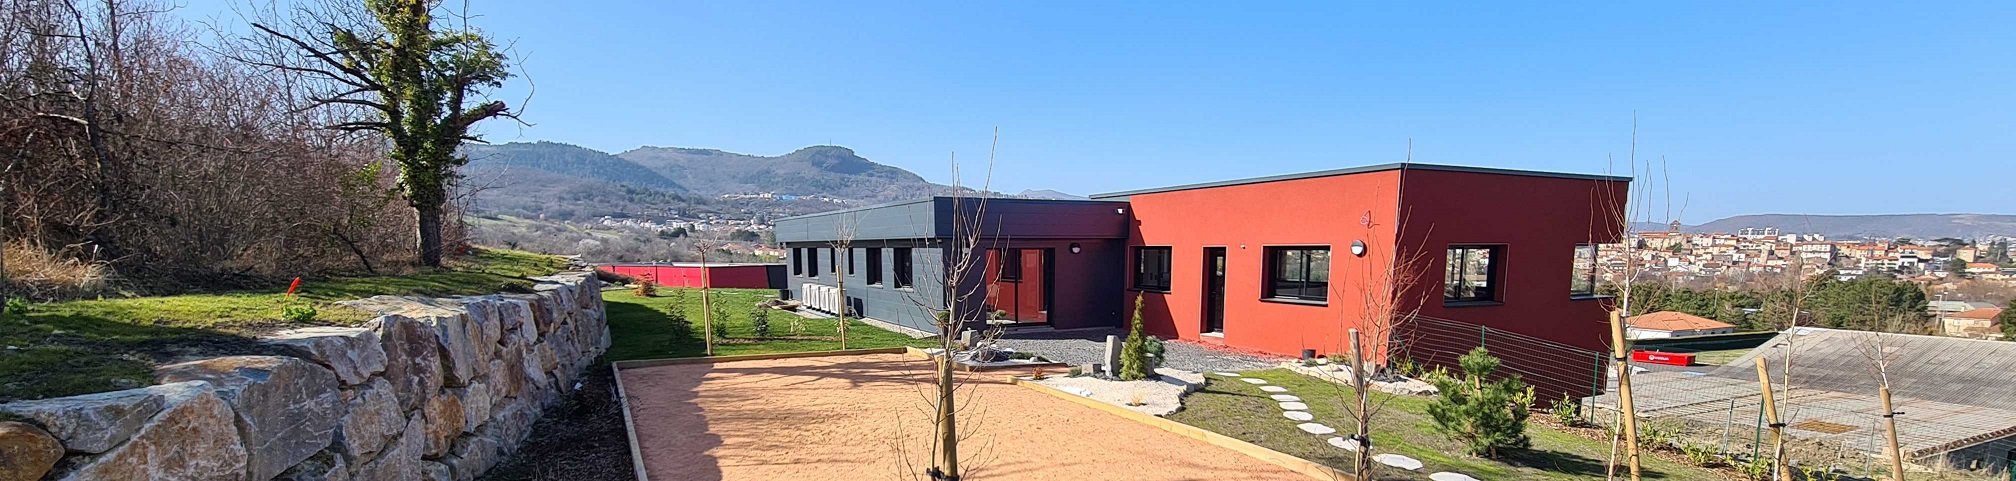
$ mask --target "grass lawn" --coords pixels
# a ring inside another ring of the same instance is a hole
[[[149,384],[156,364],[192,357],[271,352],[253,339],[256,334],[309,325],[355,325],[370,319],[370,314],[333,305],[337,301],[384,295],[446,296],[503,292],[528,292],[533,282],[525,278],[553,274],[565,266],[564,258],[518,251],[483,249],[450,261],[447,268],[407,275],[305,279],[295,298],[287,298],[285,280],[268,289],[145,297],[94,299],[32,305],[27,315],[0,321],[0,400],[56,397],[129,388]],[[314,306],[318,312],[309,322],[282,321],[282,313],[289,306]]]
[[[607,290],[603,292],[613,344],[603,356],[609,361],[694,357],[705,356],[701,327],[701,296],[698,289],[660,288],[656,297],[639,297],[626,290]],[[786,311],[769,310],[770,338],[756,339],[751,317],[758,302],[775,296],[775,291],[754,289],[714,289],[712,301],[724,311],[729,339],[715,345],[715,355],[739,355],[838,350],[837,323],[834,319],[805,319]],[[848,348],[931,347],[936,343],[927,339],[915,339],[856,321],[850,321]],[[676,324],[670,313],[676,309],[684,313],[689,320],[686,325]],[[802,323],[803,333],[792,334],[791,322],[795,319]]]
[[[1529,423],[1528,431],[1533,449],[1503,454],[1495,461],[1464,455],[1461,445],[1434,432],[1432,420],[1425,414],[1430,397],[1378,395],[1391,398],[1372,422],[1374,453],[1398,453],[1420,460],[1427,466],[1415,473],[1382,466],[1377,479],[1424,480],[1433,472],[1452,471],[1483,479],[1603,480],[1605,462],[1610,445]],[[1258,386],[1211,374],[1207,388],[1183,398],[1183,410],[1168,417],[1172,420],[1204,428],[1309,460],[1349,470],[1352,453],[1327,444],[1327,436],[1306,434],[1281,415],[1282,411]],[[1354,426],[1341,407],[1347,389],[1330,383],[1282,369],[1244,373],[1288,389],[1307,403],[1316,421],[1347,432]],[[1714,473],[1648,456],[1644,458],[1644,478],[1678,480],[1721,479]]]

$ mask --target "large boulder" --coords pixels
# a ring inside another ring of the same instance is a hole
[[[328,451],[323,451],[280,474],[274,481],[348,481],[350,477],[344,457]]]
[[[491,390],[487,384],[481,381],[473,381],[468,387],[447,389],[446,393],[458,399],[464,410],[462,433],[474,433],[481,425],[489,420],[493,406],[493,398]]]
[[[165,394],[180,391],[187,386],[150,386],[142,388],[59,398],[0,404],[0,411],[30,419],[47,428],[69,452],[83,454],[96,454],[105,452],[125,441],[144,426],[146,422],[165,407]]]
[[[366,384],[347,389],[346,411],[335,437],[335,448],[353,465],[373,458],[405,429],[406,417],[400,407],[391,382],[379,377]]]
[[[290,354],[319,364],[333,371],[344,385],[356,385],[385,369],[387,361],[378,333],[367,328],[331,327],[312,327],[285,331],[267,338],[266,342],[284,347]]]
[[[425,421],[419,413],[414,413],[408,417],[401,435],[395,443],[373,460],[354,466],[350,478],[354,481],[421,481],[421,452],[425,447]]]
[[[502,456],[499,444],[494,440],[482,437],[464,437],[455,442],[448,455],[443,461],[451,467],[457,480],[462,481],[469,481],[494,466]]]
[[[218,396],[231,406],[238,430],[248,454],[248,480],[268,480],[331,445],[343,411],[337,378],[329,369],[296,358],[272,356],[230,356],[165,366],[156,372],[162,382],[207,381],[213,385]]]
[[[388,358],[384,377],[391,382],[402,411],[409,411],[417,408],[441,389],[444,383],[440,354],[441,349],[438,336],[431,327],[407,317],[398,315],[386,315],[374,320],[382,341],[382,346]]]
[[[41,479],[66,453],[60,442],[44,430],[29,424],[18,422],[0,422],[0,481],[35,481]]]
[[[231,407],[205,382],[186,382],[156,387],[162,389],[164,408],[126,442],[101,455],[90,457],[58,479],[65,481],[140,480],[161,481],[191,481],[246,480],[248,454],[242,444]]]
[[[466,411],[459,398],[445,392],[431,398],[422,408],[421,413],[426,421],[424,442],[423,457],[430,459],[437,458],[447,453],[453,439],[462,433],[466,422]]]

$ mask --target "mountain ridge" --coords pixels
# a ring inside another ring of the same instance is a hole
[[[1682,224],[1681,231],[1691,233],[1733,233],[1745,228],[1776,228],[1785,233],[1820,234],[1832,237],[1861,238],[1895,238],[1900,237],[1933,238],[1949,237],[1967,239],[1991,236],[2016,237],[2016,215],[1967,213],[1935,214],[1796,214],[1772,213],[1737,215],[1693,225]],[[1633,229],[1642,232],[1663,232],[1669,228],[1661,223],[1633,222]]]

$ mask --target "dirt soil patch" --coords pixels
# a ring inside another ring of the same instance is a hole
[[[927,443],[932,430],[928,413],[929,362],[893,354],[674,365],[627,369],[621,373],[647,472],[653,481],[815,479],[825,481],[916,479],[929,464]],[[969,479],[1064,480],[1172,480],[1231,479],[1304,480],[1308,477],[1248,456],[1006,382],[1003,374],[965,373],[961,422],[970,437],[961,444]]]
[[[633,481],[635,477],[620,405],[616,403],[613,375],[605,366],[598,363],[583,376],[581,389],[568,394],[560,403],[547,408],[517,452],[480,477],[479,481]]]

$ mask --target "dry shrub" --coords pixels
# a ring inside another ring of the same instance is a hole
[[[86,262],[57,255],[45,249],[17,240],[0,247],[0,256],[4,256],[4,273],[6,281],[15,295],[35,299],[53,299],[85,295],[101,291],[107,284],[109,270],[103,262]]]

